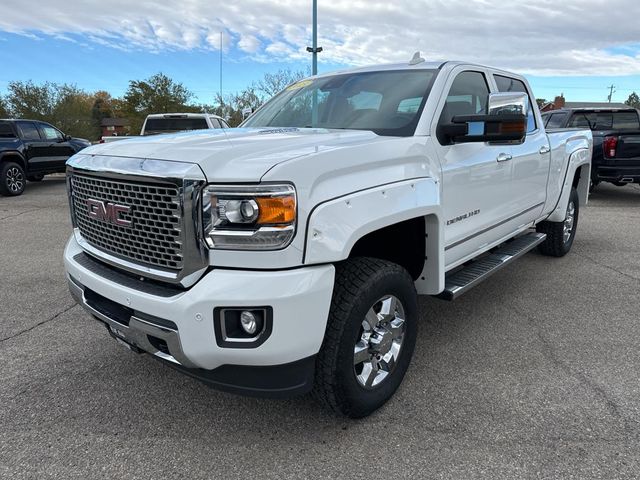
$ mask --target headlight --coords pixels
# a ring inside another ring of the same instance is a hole
[[[221,249],[252,250],[272,250],[284,248],[289,244],[295,232],[296,214],[296,196],[294,186],[285,184],[277,185],[256,185],[250,186],[228,185],[210,185],[206,187],[203,197],[203,215],[205,240],[210,248]]]

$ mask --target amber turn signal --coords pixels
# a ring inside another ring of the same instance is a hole
[[[259,216],[257,220],[257,224],[265,225],[266,224],[286,224],[291,223],[295,220],[296,214],[296,204],[294,196],[284,196],[280,197],[256,197],[255,200],[257,202],[259,209]]]

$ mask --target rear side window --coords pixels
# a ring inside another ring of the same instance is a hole
[[[162,133],[182,131],[202,129],[207,129],[208,125],[206,120],[203,116],[202,118],[148,118],[145,127],[145,135],[157,133]]]
[[[20,121],[21,122],[16,122],[22,138],[25,140],[41,140],[41,138],[36,125],[34,122]]]
[[[16,136],[10,124],[6,122],[0,122],[0,139],[7,138],[15,138]]]
[[[210,117],[210,121],[213,128],[217,129],[218,128],[222,128],[218,119],[216,118]]]
[[[534,112],[534,106],[535,101],[533,101],[526,88],[525,84],[520,80],[498,75],[494,75],[494,76],[499,92],[515,92],[526,93],[529,98],[529,105],[527,133],[534,131],[537,127]]]
[[[548,128],[561,128],[563,125],[566,119],[567,115],[566,113],[558,113],[554,114],[550,114],[547,122],[545,126]]]

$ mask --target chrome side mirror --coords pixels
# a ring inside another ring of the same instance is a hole
[[[518,114],[527,117],[529,110],[529,101],[527,93],[513,92],[508,92],[506,93],[493,93],[489,95],[488,102],[488,114],[491,115]]]

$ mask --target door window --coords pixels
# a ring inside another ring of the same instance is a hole
[[[41,138],[36,125],[34,122],[20,121],[21,122],[16,122],[22,138],[29,141],[37,141],[41,140]]]
[[[463,115],[486,114],[489,90],[484,74],[479,72],[467,71],[459,74],[455,79],[446,98],[445,105],[442,111],[439,122],[440,124],[451,123],[453,116]]]
[[[526,88],[525,84],[520,80],[495,74],[494,76],[499,92],[517,92],[528,94],[529,104],[527,134],[533,131],[537,128],[533,104],[534,106],[535,101],[533,101]]]
[[[62,136],[60,132],[56,129],[50,125],[44,124],[40,124],[45,140],[52,141],[57,141],[62,140]]]

